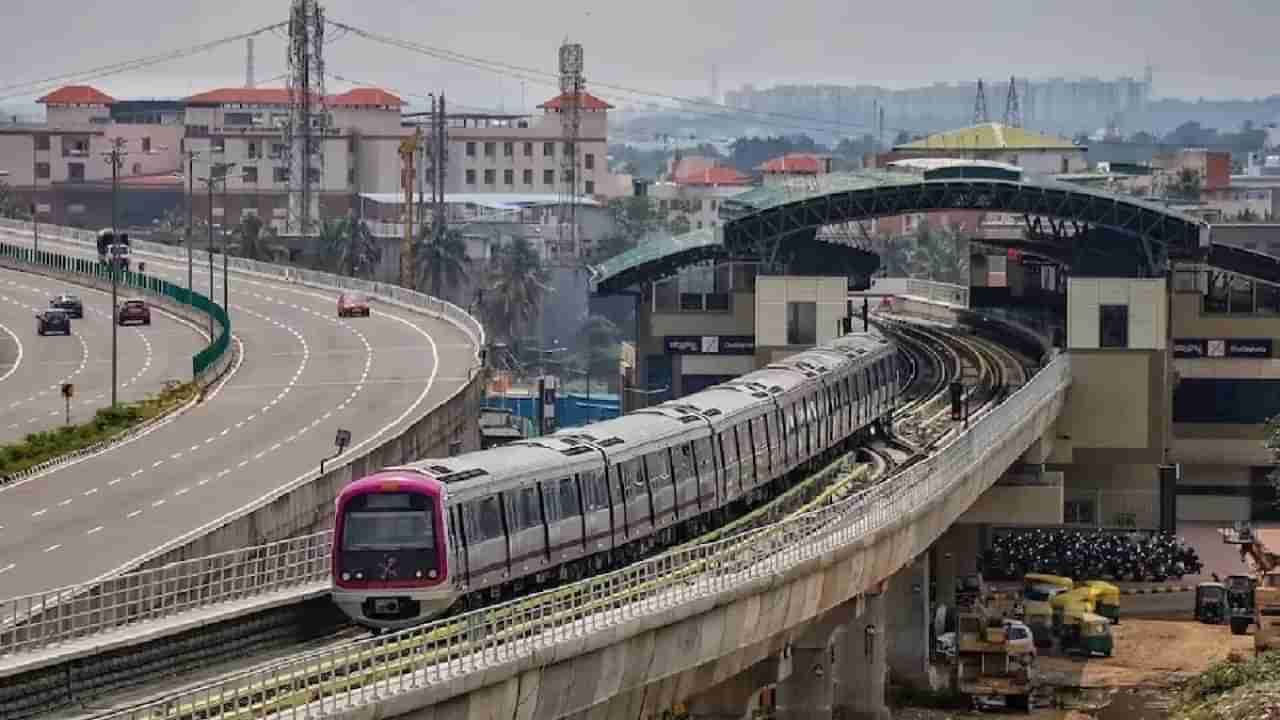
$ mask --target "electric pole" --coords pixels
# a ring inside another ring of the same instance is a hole
[[[32,172],[33,170],[32,183],[31,204],[33,227],[33,249],[37,254],[39,250],[39,208],[37,196],[38,175],[37,168],[37,136],[33,131],[32,138]]]
[[[421,127],[415,129],[414,134],[401,142],[399,148],[402,165],[401,184],[404,194],[404,214],[405,225],[400,254],[400,286],[408,288],[414,288],[414,250],[413,241],[414,203],[413,195],[416,176],[414,169],[417,150],[421,139]]]
[[[214,243],[213,220],[213,190],[215,183],[224,182],[224,224],[226,220],[225,184],[230,170],[237,163],[210,163],[209,177],[199,179],[207,188],[208,255],[209,269],[209,301],[213,302],[214,290]],[[226,247],[224,227],[224,310],[229,316],[228,301]],[[209,313],[209,334],[211,341],[214,337],[214,322],[212,313]]]
[[[193,213],[194,193],[194,161],[200,152],[193,150],[186,150],[188,162],[188,221],[185,236],[188,264],[188,301],[194,290],[193,283],[193,250],[192,245],[194,225]]]

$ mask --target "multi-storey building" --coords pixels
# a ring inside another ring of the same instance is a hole
[[[708,167],[690,171],[675,177],[674,182],[659,182],[651,186],[649,193],[658,203],[660,208],[669,212],[672,217],[683,217],[688,223],[690,230],[716,227],[721,223],[720,206],[723,201],[750,188],[753,180],[730,167]]]

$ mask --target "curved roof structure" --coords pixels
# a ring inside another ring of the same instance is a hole
[[[912,213],[952,210],[998,211],[1069,220],[1088,226],[1098,226],[1136,239],[1148,272],[1161,272],[1171,258],[1198,258],[1209,251],[1208,224],[1164,206],[1067,184],[983,178],[923,180],[909,174],[865,172],[834,178],[809,188],[780,186],[756,188],[725,202],[726,212],[739,214],[721,227],[648,243],[591,268],[592,280],[597,292],[615,292],[640,281],[668,275],[682,267],[711,258],[757,258],[791,244],[805,247],[806,253],[827,248],[849,252],[861,251],[813,240],[818,228],[843,222]]]

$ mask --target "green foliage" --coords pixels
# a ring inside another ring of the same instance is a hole
[[[361,220],[349,216],[338,221],[325,221],[320,230],[320,248],[323,253],[321,266],[333,274],[371,277],[380,259],[380,250],[367,225]]]
[[[602,315],[590,315],[578,331],[577,340],[579,364],[585,367],[593,378],[607,378],[617,372],[622,332],[614,322]]]
[[[511,244],[496,251],[492,262],[488,288],[482,306],[487,326],[493,328],[499,337],[511,341],[526,333],[536,318],[545,295],[550,289],[548,285],[548,274],[533,246],[524,237],[516,237]]]
[[[275,228],[264,224],[257,216],[246,216],[232,231],[231,243],[229,249],[238,256],[257,261],[270,261],[282,256],[287,257],[288,249],[279,239]]]
[[[1274,708],[1280,687],[1280,652],[1273,651],[1248,659],[1234,657],[1218,662],[1186,684],[1173,716],[1190,720],[1249,720],[1270,716],[1263,713],[1269,708]]]
[[[453,291],[467,280],[472,261],[467,254],[465,241],[458,231],[448,231],[440,241],[436,242],[430,227],[424,227],[417,241],[415,252],[415,284],[418,289],[426,288],[429,294],[444,299],[449,299]]]
[[[943,282],[959,284],[967,284],[969,279],[969,256],[968,241],[959,231],[953,230],[936,231],[928,227],[927,223],[921,222],[911,243],[909,253],[909,274],[916,277]]]
[[[29,208],[26,204],[21,202],[12,189],[6,182],[0,180],[0,217],[24,220],[30,218]]]
[[[749,174],[754,172],[757,167],[771,159],[790,153],[812,153],[827,154],[827,148],[815,142],[811,137],[802,134],[788,137],[744,137],[736,139],[731,146],[731,154],[730,159],[734,167],[741,172]]]
[[[139,402],[98,409],[91,421],[78,425],[72,425],[28,435],[22,442],[0,446],[0,474],[8,475],[109,439],[139,424],[173,410],[193,397],[198,389],[194,384],[172,383],[157,395]]]
[[[1170,194],[1189,202],[1199,202],[1201,195],[1201,178],[1198,171],[1188,168],[1182,168],[1178,173],[1175,179],[1169,188]]]
[[[648,234],[666,229],[668,222],[668,212],[660,207],[656,201],[647,196],[629,196],[610,200],[607,206],[612,214],[621,235],[634,245]]]

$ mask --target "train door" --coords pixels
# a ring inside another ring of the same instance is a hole
[[[740,496],[744,493],[738,458],[738,450],[733,427],[725,427],[718,435],[720,443],[724,473],[725,496],[726,500]]]
[[[608,550],[611,546],[613,523],[611,519],[612,509],[610,502],[605,467],[600,469],[592,469],[581,472],[577,476],[583,521],[581,527],[584,552],[593,553]]]
[[[579,554],[573,546],[573,540],[579,539],[579,533],[570,525],[580,525],[581,520],[575,508],[572,513],[566,515],[560,499],[561,483],[573,484],[571,478],[545,480],[538,484],[540,488],[542,511],[545,522],[545,551],[553,565]]]
[[[685,442],[670,448],[672,477],[675,490],[675,505],[677,518],[682,518],[698,513],[699,481],[696,470],[692,442]]]
[[[542,569],[547,551],[545,525],[537,486],[532,484],[502,493],[506,501],[507,519],[509,534],[512,571],[514,576],[526,575]]]
[[[713,448],[713,436],[709,435],[694,441],[693,445],[695,466],[697,471],[698,505],[699,512],[705,512],[720,505],[724,502],[724,495],[721,489],[724,472],[717,472],[717,465]]]
[[[744,427],[746,431],[740,435],[740,439],[745,439],[745,444],[740,442],[740,449],[750,453],[751,457],[750,471],[751,475],[742,484],[753,486],[761,482],[768,474],[769,452],[767,434],[765,427],[765,417],[761,415],[751,419]]]
[[[466,529],[468,540],[468,567],[471,574],[471,582],[484,586],[499,584],[503,572],[509,573],[511,569],[509,539],[500,495],[491,495],[468,503]]]
[[[670,460],[667,448],[648,453],[644,457],[644,463],[654,515],[655,527],[659,528],[664,527],[675,520],[675,494],[670,467]]]
[[[467,547],[466,530],[463,523],[463,505],[454,504],[450,506],[448,516],[450,545],[452,552],[452,565],[450,570],[454,575],[453,579],[467,585],[471,583]]]

